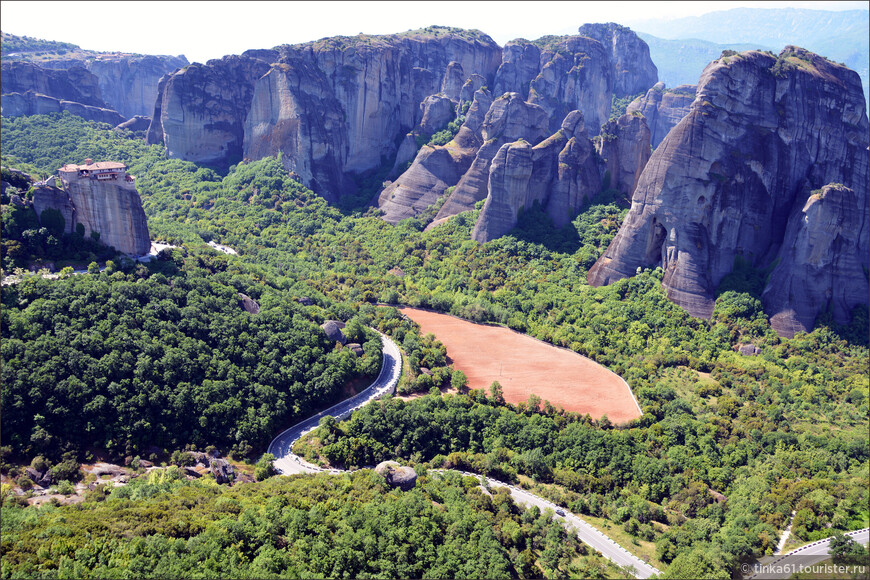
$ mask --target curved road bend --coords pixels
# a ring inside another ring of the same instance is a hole
[[[743,570],[744,576],[749,579],[772,579],[787,578],[802,568],[810,567],[830,558],[829,550],[831,537],[812,543],[792,551],[765,564],[759,564],[754,567],[747,564]],[[870,540],[870,527],[864,529],[848,532],[845,535],[861,545],[867,545]]]
[[[286,475],[297,473],[313,473],[326,471],[340,473],[337,469],[325,469],[307,462],[291,452],[293,443],[305,434],[317,427],[324,416],[331,415],[340,420],[349,416],[352,411],[381,396],[394,390],[401,374],[402,362],[401,354],[395,343],[387,336],[379,332],[384,346],[382,370],[376,380],[364,391],[289,428],[276,437],[268,447],[268,452],[276,457],[274,464],[278,473]],[[578,538],[621,567],[634,570],[637,578],[647,579],[654,574],[661,574],[658,570],[634,556],[611,539],[574,514],[565,511],[565,516],[554,515],[567,527],[576,531]],[[562,509],[551,502],[517,487],[489,478],[485,478],[491,487],[507,487],[516,503],[529,507],[536,505],[541,509]],[[478,474],[459,472],[479,478]]]
[[[305,461],[300,457],[292,453],[292,444],[306,433],[316,428],[323,417],[331,415],[339,420],[346,418],[352,411],[389,392],[393,392],[401,374],[402,364],[401,354],[397,346],[389,337],[378,331],[384,346],[382,367],[378,376],[370,386],[356,395],[321,412],[297,424],[278,435],[270,444],[267,451],[276,457],[274,465],[278,473],[287,475],[295,473],[312,473],[326,470]],[[335,472],[339,470],[328,470]]]

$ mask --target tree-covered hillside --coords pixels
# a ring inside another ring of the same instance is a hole
[[[175,316],[173,307],[188,308],[192,291],[210,305],[239,290],[259,299],[276,322],[292,316],[284,306],[305,289],[331,317],[373,325],[392,335],[408,354],[408,382],[421,387],[449,386],[451,373],[446,368],[423,380],[420,366],[446,364],[436,342],[423,337],[393,309],[375,307],[377,301],[430,307],[475,321],[499,323],[591,357],[624,377],[637,397],[645,415],[626,426],[572,415],[539,400],[508,406],[493,392],[371,404],[345,423],[324,425],[304,444],[306,453],[349,466],[397,456],[412,464],[457,465],[523,482],[578,512],[617,528],[633,547],[683,576],[704,568],[714,577],[730,577],[740,564],[773,551],[792,510],[797,512],[792,532],[801,542],[868,525],[868,321],[867,308],[855,309],[851,325],[839,328],[823,314],[813,332],[782,340],[770,327],[758,296],[766,274],[740,264],[721,284],[712,320],[695,319],[669,301],[661,289],[662,270],[648,270],[601,289],[588,286],[585,274],[614,236],[626,211],[607,191],[582,210],[569,227],[556,231],[537,207],[524,213],[512,234],[481,245],[469,239],[477,211],[466,212],[427,232],[416,218],[390,226],[370,211],[342,212],[294,181],[277,158],[236,165],[225,175],[165,157],[161,149],[67,114],[3,120],[2,163],[43,172],[86,157],[125,161],[136,176],[152,235],[181,244],[188,255],[175,286],[167,275],[144,286],[161,296],[141,306],[142,316],[155,321],[153,336],[158,340],[165,328],[181,331],[172,349],[199,342],[238,348],[250,374],[268,368],[249,321],[222,303],[203,338],[186,330],[188,316]],[[69,310],[83,292],[109,307],[121,299],[106,290],[118,274],[102,274],[86,281],[31,281],[38,294],[10,302],[9,327],[19,341],[51,340],[27,335],[29,316],[42,325],[46,304]],[[135,271],[116,283],[123,300],[141,301]],[[212,239],[238,249],[239,257],[217,259],[203,244]],[[75,325],[88,309],[57,315],[58,325]],[[34,404],[25,420],[37,426],[37,406],[57,405],[58,397]],[[178,419],[170,412],[150,419],[150,429]],[[240,398],[240,412],[226,420],[246,423],[248,403]],[[4,339],[3,363],[37,355],[7,353]],[[279,427],[257,418],[258,434]],[[237,287],[231,269],[242,268],[245,282]],[[236,342],[247,333],[255,356]],[[126,416],[117,424],[140,436]],[[96,409],[94,417],[116,417],[107,410]],[[228,423],[217,434],[234,438]],[[212,337],[226,325],[231,335]],[[195,421],[180,432],[198,432]],[[136,326],[124,332],[137,341]],[[208,374],[212,364],[193,367]],[[294,360],[295,345],[284,355]],[[208,265],[218,260],[227,270]]]
[[[485,491],[477,478],[423,473],[412,491],[390,490],[382,477],[370,470],[334,477],[323,474],[313,477],[279,478],[229,489],[198,482],[180,482],[175,468],[166,473],[155,472],[111,493],[107,499],[95,492],[90,501],[74,506],[23,509],[9,505],[2,508],[2,577],[77,578],[135,577],[140,578],[494,578],[621,577],[621,573],[608,561],[593,554],[548,514],[516,507],[506,489]]]

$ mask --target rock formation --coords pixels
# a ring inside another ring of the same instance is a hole
[[[118,166],[118,174],[116,178],[103,180],[81,173],[82,170],[91,172],[102,164],[87,163],[81,166],[68,165],[59,170],[60,180],[73,208],[74,217],[71,222],[81,223],[85,229],[85,236],[98,231],[100,242],[121,252],[133,255],[146,255],[150,249],[150,240],[146,217],[133,179],[126,179],[126,168],[121,164],[112,162],[111,166]]]
[[[189,64],[184,56],[153,56],[101,55],[95,59],[86,61],[85,65],[90,72],[97,77],[102,97],[109,107],[117,111],[126,118],[137,116],[150,116],[153,111],[159,81],[163,76]]]
[[[328,338],[333,341],[338,342],[343,345],[344,345],[348,342],[341,329],[345,326],[343,322],[331,320],[329,320],[321,325],[321,327]]]
[[[578,30],[579,35],[595,39],[601,43],[607,53],[611,66],[615,73],[613,92],[617,97],[637,94],[645,91],[656,83],[658,79],[658,72],[650,57],[648,45],[627,27],[614,23],[583,24]]]
[[[760,268],[779,260],[777,275],[772,275],[765,293],[767,309],[784,335],[798,324],[805,328],[830,299],[840,318],[857,297],[831,286],[835,281],[854,280],[856,265],[845,254],[857,247],[857,260],[867,264],[867,217],[848,222],[853,234],[848,236],[835,224],[848,212],[865,216],[868,202],[868,121],[858,73],[799,48],[788,46],[777,56],[753,50],[714,61],[704,70],[689,114],[668,134],[650,158],[636,188],[631,209],[614,240],[589,273],[589,282],[597,287],[634,274],[638,268],[661,265],[665,271],[663,285],[670,299],[693,315],[707,318],[712,314],[714,293],[723,276],[730,272],[738,255]],[[810,199],[812,190],[834,183],[842,184],[853,193],[830,189],[831,202]],[[809,273],[814,269],[829,281],[825,284]],[[793,295],[783,296],[779,286],[791,286]],[[813,281],[797,282],[809,274]]]
[[[257,315],[260,311],[260,306],[257,302],[247,295],[243,293],[238,293],[238,297],[241,308],[250,314]]]
[[[482,142],[469,168],[465,172],[436,216],[438,220],[472,209],[477,202],[486,199],[489,176],[490,163],[503,145],[520,140],[536,145],[549,135],[547,113],[542,107],[525,102],[518,93],[508,93],[495,99],[489,108],[480,127],[480,133]],[[467,138],[473,138],[473,134],[469,134]],[[466,124],[470,123],[467,116]]]
[[[151,121],[150,117],[140,116],[138,115],[116,126],[116,129],[127,130],[136,132],[141,131],[147,132]],[[155,90],[156,92],[156,85]]]
[[[613,23],[603,24],[586,24],[579,29],[579,36],[545,37],[533,42],[520,39],[510,42],[504,47],[502,63],[497,73],[494,86],[496,95],[506,92],[517,92],[530,102],[543,107],[548,113],[551,133],[557,131],[568,112],[578,109],[583,115],[590,135],[598,135],[599,127],[609,118],[612,96],[623,97],[645,91],[657,81],[657,71],[649,56],[648,46],[629,29]]]
[[[800,210],[792,213],[787,225],[779,261],[771,274],[762,298],[766,311],[771,314],[770,323],[780,336],[793,337],[796,332],[812,330],[817,315],[829,309],[837,323],[844,324],[849,323],[851,310],[857,305],[867,304],[870,291],[866,274],[870,257],[870,232],[870,206],[867,195],[862,196],[840,184],[830,184],[811,194]]]
[[[606,168],[609,174],[609,187],[615,189],[625,196],[626,200],[630,200],[638,182],[640,175],[651,155],[650,140],[650,131],[643,116],[639,113],[628,113],[617,119],[606,123],[602,128],[598,148],[598,152],[602,158],[606,159]]]
[[[398,463],[394,461],[385,461],[375,466],[375,472],[384,477],[390,486],[399,488],[403,491],[407,491],[413,488],[416,484],[417,475],[414,469],[408,466],[402,466]]]
[[[472,164],[479,149],[483,144],[482,125],[492,102],[491,97],[487,91],[479,90],[474,95],[472,103],[467,112],[465,121],[452,141],[443,146],[423,146],[417,154],[410,168],[381,192],[378,202],[379,208],[384,212],[383,219],[391,223],[412,217],[434,204],[446,191],[449,187],[456,185]]]
[[[474,241],[485,242],[505,234],[516,225],[520,210],[531,208],[536,202],[545,209],[558,227],[565,225],[587,197],[597,192],[600,186],[600,172],[580,113],[575,111],[568,115],[559,131],[534,147],[522,140],[502,145],[490,166],[486,201],[472,234]]]
[[[682,85],[669,89],[665,88],[665,84],[659,81],[644,96],[639,97],[629,104],[626,110],[627,113],[640,112],[645,118],[651,134],[651,143],[653,147],[657,147],[672,128],[687,115],[694,100],[697,87],[693,85]]]
[[[73,233],[76,222],[76,218],[75,207],[67,192],[60,188],[48,185],[41,185],[39,186],[34,186],[33,201],[33,207],[38,219],[42,220],[42,213],[47,209],[53,209],[59,211],[64,219],[64,233]]]
[[[272,51],[248,51],[240,57],[226,57],[203,66],[192,65],[163,79],[149,134],[149,143],[164,142],[169,155],[187,160],[227,165],[238,155],[251,159],[280,154],[286,167],[299,173],[304,183],[329,200],[353,191],[351,176],[376,169],[395,156],[401,140],[421,121],[419,105],[426,96],[437,93],[446,79],[446,87],[453,87],[455,72],[445,78],[448,69],[491,78],[499,63],[499,47],[487,36],[475,31],[452,31],[438,26],[424,30],[389,36],[337,37],[300,45],[278,47]],[[230,59],[245,59],[245,67],[228,67]]]
[[[47,69],[32,63],[11,61],[4,61],[0,65],[0,75],[2,87],[1,94],[34,92],[63,101],[70,101],[93,107],[108,108],[102,97],[97,77],[81,66],[77,66],[64,70]]]
[[[244,121],[250,108],[255,81],[269,71],[269,63],[244,55],[211,60],[205,65],[195,63],[161,79],[158,84],[156,100],[147,139],[148,144],[163,143],[169,157],[218,166],[232,164],[243,159]]]
[[[66,111],[90,121],[107,123],[113,126],[126,122],[124,118],[114,110],[86,105],[74,101],[62,100],[46,95],[29,91],[24,93],[4,93],[0,98],[3,116],[11,117],[55,113]]]

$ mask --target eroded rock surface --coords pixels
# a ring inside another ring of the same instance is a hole
[[[4,93],[0,98],[3,116],[11,117],[55,113],[67,111],[90,121],[110,124],[114,126],[123,123],[126,119],[114,110],[87,105],[77,102],[60,99],[31,91],[23,93]]]
[[[672,128],[678,124],[680,120],[687,115],[694,100],[697,87],[693,85],[681,85],[670,89],[666,88],[664,83],[659,82],[649,89],[645,95],[636,99],[627,106],[626,113],[640,112],[645,117],[651,133],[651,145],[656,148]]]
[[[762,298],[772,326],[780,336],[792,338],[797,331],[809,332],[813,328],[817,315],[829,308],[836,322],[842,324],[849,323],[851,310],[861,304],[867,304],[870,291],[866,274],[870,257],[868,226],[870,219],[870,205],[867,198],[840,184],[830,184],[811,194],[802,208],[790,217],[786,230],[779,261],[772,272]]]
[[[771,278],[766,303],[771,310],[794,308],[795,314],[787,318],[806,326],[819,305],[827,303],[822,287],[814,282],[803,284],[795,299],[782,300],[773,284],[796,283],[812,264],[827,263],[828,275],[837,280],[852,279],[853,261],[844,257],[849,248],[867,248],[867,226],[854,232],[858,238],[848,241],[838,227],[825,225],[853,204],[849,195],[837,190],[829,204],[810,201],[811,191],[836,182],[852,190],[857,209],[868,205],[868,121],[858,73],[799,48],[788,46],[777,56],[753,50],[714,61],[705,69],[689,114],[670,132],[648,161],[633,197],[631,209],[614,240],[589,273],[589,282],[598,287],[635,274],[637,268],[661,265],[665,271],[663,285],[670,299],[693,315],[707,318],[712,314],[714,293],[723,276],[730,272],[737,255],[762,268],[781,257],[782,272]],[[790,218],[806,209],[806,226],[788,228]],[[852,299],[841,296],[841,313]],[[811,241],[816,250],[798,249]],[[782,323],[780,333],[792,323]],[[868,259],[866,250],[858,259]]]
[[[592,146],[586,134],[582,116],[577,110],[568,115],[559,131],[534,147],[522,140],[502,145],[490,166],[487,198],[472,234],[472,240],[485,242],[502,236],[515,226],[521,210],[530,208],[536,203],[545,209],[558,227],[564,226],[573,216],[584,200],[598,191],[600,184],[599,167],[593,156]]]
[[[643,170],[651,155],[650,140],[650,131],[643,115],[636,113],[628,113],[617,119],[606,123],[602,129],[598,150],[600,156],[606,160],[606,168],[609,173],[610,181],[609,186],[624,195],[626,200],[630,200]]]
[[[375,467],[375,472],[384,477],[389,485],[399,488],[403,491],[407,491],[413,488],[416,484],[417,475],[413,468],[408,466],[402,466],[398,463],[394,461],[386,461],[379,464]]]
[[[33,92],[52,97],[60,101],[70,101],[98,108],[108,108],[101,93],[98,78],[82,66],[74,66],[68,69],[57,70],[44,68],[35,64],[27,62],[5,61],[0,65],[0,76],[3,94]]]

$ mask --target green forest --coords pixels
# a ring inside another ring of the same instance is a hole
[[[647,551],[666,576],[728,578],[746,561],[771,553],[794,510],[793,534],[799,544],[868,525],[870,470],[868,439],[868,311],[859,307],[846,327],[822,314],[814,332],[783,340],[771,329],[759,298],[766,274],[740,262],[722,282],[711,321],[693,318],[665,298],[661,269],[650,269],[604,288],[589,287],[585,275],[617,232],[628,203],[607,189],[589,203],[565,229],[555,231],[544,212],[532,207],[510,234],[482,245],[469,239],[478,211],[466,212],[427,232],[420,218],[387,225],[372,208],[333,207],[291,177],[276,158],[232,166],[226,174],[166,157],[162,148],[67,114],[3,119],[2,165],[40,175],[85,158],[124,161],[136,178],[152,237],[181,246],[150,265],[119,264],[97,275],[48,280],[32,277],[3,291],[3,444],[21,465],[53,449],[82,459],[91,446],[130,456],[153,444],[167,451],[211,445],[256,457],[276,432],[337,397],[351,377],[375,373],[381,362],[370,347],[360,360],[326,342],[316,325],[327,319],[354,321],[355,330],[370,325],[388,334],[403,348],[407,364],[402,393],[450,386],[454,374],[439,343],[383,303],[428,307],[473,321],[501,324],[589,357],[624,377],[637,397],[644,416],[624,426],[566,412],[536,398],[516,406],[504,402],[497,387],[453,395],[430,394],[407,402],[392,398],[368,405],[343,423],[327,422],[298,444],[300,452],[325,464],[351,468],[393,458],[424,469],[455,467],[519,483],[579,514],[602,519],[632,539],[631,550]],[[11,530],[37,529],[80,507],[22,508],[9,502]],[[4,237],[2,263],[6,272],[47,258],[12,250]],[[511,556],[493,569],[493,577],[532,574]],[[153,531],[154,551],[140,554],[155,563],[176,543]],[[4,205],[3,228],[18,224],[21,238],[35,227]],[[56,569],[58,556],[37,553],[14,561]],[[261,302],[261,313],[251,317],[237,305],[240,291]],[[204,244],[213,240],[238,250],[239,256],[220,256]],[[346,504],[346,496],[320,482],[335,509]],[[525,552],[497,534],[494,539],[508,554]],[[548,574],[543,554],[532,549],[532,563]],[[757,356],[743,356],[737,348],[750,343],[761,349]],[[294,560],[273,570],[313,570]],[[588,577],[564,564],[554,575]],[[291,553],[275,542],[269,549],[287,559]],[[68,259],[91,257],[70,245]],[[303,308],[295,300],[309,296],[317,305]],[[259,489],[298,484],[267,481]],[[3,540],[4,567],[12,546]],[[169,489],[164,503],[183,492]]]

